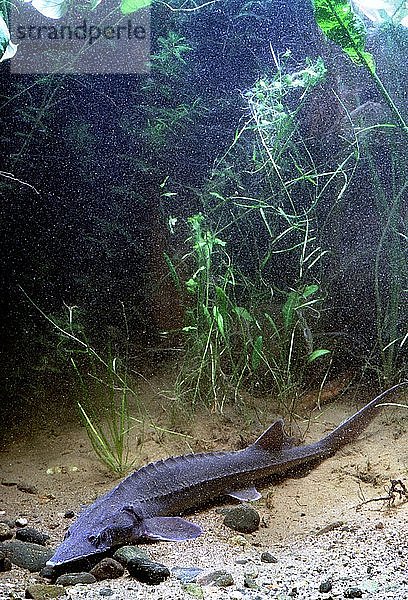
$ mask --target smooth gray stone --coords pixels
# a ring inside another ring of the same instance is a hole
[[[31,572],[37,572],[42,569],[53,554],[53,550],[37,544],[25,542],[17,540],[1,543],[0,544],[0,552],[10,559],[12,563]]]

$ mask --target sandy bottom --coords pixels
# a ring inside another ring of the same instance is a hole
[[[345,590],[356,586],[363,590],[363,598],[408,598],[408,578],[404,574],[408,563],[408,504],[396,498],[396,504],[377,500],[360,506],[364,501],[387,495],[385,489],[393,478],[406,481],[408,462],[408,410],[385,408],[360,438],[302,477],[285,479],[261,490],[264,497],[254,504],[262,516],[262,526],[254,535],[240,536],[223,526],[219,506],[210,507],[191,516],[191,520],[201,525],[206,532],[202,537],[190,542],[149,544],[147,548],[151,557],[169,566],[197,566],[209,570],[224,568],[234,576],[235,585],[225,589],[205,587],[205,598],[329,598],[344,597]],[[94,455],[84,430],[80,425],[69,426],[55,423],[32,437],[26,437],[10,445],[0,456],[0,508],[6,518],[27,517],[30,526],[50,534],[52,546],[59,544],[69,523],[63,516],[65,511],[78,509],[115,485],[118,480],[106,471]],[[138,456],[139,465],[161,458],[194,450],[236,449],[243,437],[248,443],[258,437],[262,427],[208,414],[197,418],[191,429],[194,438],[185,439],[156,432],[147,434]],[[110,599],[145,598],[148,590],[150,598],[188,598],[179,581],[173,578],[157,587],[148,587],[128,578],[69,589],[70,598],[100,598],[99,590],[109,588],[114,592]],[[358,401],[345,398],[312,413],[306,442],[318,439],[371,398]],[[27,583],[38,581],[38,576],[14,567],[11,572],[0,574],[0,599],[11,597],[10,592],[23,599]],[[275,564],[260,563],[260,553],[269,550],[279,561]],[[328,579],[333,580],[333,590],[327,595],[319,594],[319,584]],[[244,575],[253,577],[259,587],[256,591],[244,587]],[[403,392],[397,401],[408,403],[408,395]],[[262,414],[263,426],[274,416]],[[29,493],[18,488],[34,488]]]

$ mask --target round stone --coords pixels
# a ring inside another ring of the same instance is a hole
[[[229,510],[224,519],[224,525],[238,532],[249,534],[259,530],[260,520],[259,513],[253,508],[243,504]]]

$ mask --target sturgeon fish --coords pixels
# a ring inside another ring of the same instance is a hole
[[[285,433],[283,419],[278,419],[251,445],[240,451],[189,454],[157,461],[142,467],[130,475],[84,510],[69,528],[63,541],[46,565],[55,567],[104,552],[114,547],[146,540],[181,541],[198,537],[203,532],[199,526],[180,517],[176,516],[225,496],[231,496],[242,501],[258,500],[261,496],[254,486],[256,481],[261,482],[275,475],[282,475],[298,466],[318,463],[334,454],[337,450],[357,437],[375,415],[384,398],[408,382],[403,382],[387,390],[375,398],[322,439],[309,445],[296,446],[294,440]]]

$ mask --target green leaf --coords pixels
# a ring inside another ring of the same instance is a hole
[[[264,315],[267,320],[270,324],[273,330],[274,334],[279,336],[279,330],[276,324],[274,319],[267,313],[264,313]]]
[[[375,65],[373,57],[370,53],[365,51],[366,33],[364,24],[360,18],[353,12],[351,4],[349,0],[313,0],[316,21],[318,25],[327,38],[337,43],[355,64],[368,68],[371,73],[375,73]]]
[[[217,286],[215,286],[216,295],[217,299],[217,304],[220,312],[224,319],[228,316],[227,308],[229,300],[225,292],[221,287]]]
[[[299,304],[300,297],[297,291],[290,292],[286,301],[282,308],[282,312],[284,321],[284,326],[287,331],[293,323],[295,311]]]
[[[224,338],[225,336],[224,324],[224,320],[223,316],[217,306],[213,306],[213,315],[217,324],[218,329],[220,333]]]
[[[216,192],[211,192],[208,194],[220,200],[224,201],[226,199],[218,193]]]
[[[302,293],[303,298],[306,298],[313,294],[317,292],[319,288],[319,286],[315,284],[311,284],[313,285],[306,285]]]
[[[31,5],[40,13],[48,18],[55,19],[59,19],[65,15],[68,9],[69,5],[68,0],[32,0]]]
[[[227,246],[226,245],[226,242],[223,240],[214,236],[213,238],[213,242],[215,245],[219,245],[223,247]]]
[[[186,287],[188,292],[192,294],[195,294],[198,288],[198,284],[196,280],[193,278],[191,278],[185,282]]]
[[[121,3],[121,11],[124,15],[132,13],[137,11],[143,8],[147,7],[151,5],[151,0],[122,0]]]
[[[314,361],[322,356],[326,355],[330,353],[330,350],[324,349],[316,349],[310,354],[308,356],[307,360],[309,363],[314,362]]]
[[[10,32],[1,12],[0,13],[0,62],[7,59],[12,58],[15,54],[17,50],[17,45],[10,41]]]
[[[201,309],[205,318],[209,327],[210,325],[211,327],[212,321],[209,310],[207,306],[203,304],[201,304]]]
[[[246,308],[239,306],[234,306],[233,310],[238,316],[239,317],[250,323],[254,321],[254,319],[251,314],[250,314]]]
[[[173,263],[169,255],[165,252],[164,253],[164,258],[175,286],[179,292],[182,292],[182,287],[181,282]]]
[[[254,343],[251,359],[251,365],[253,370],[256,371],[258,368],[260,364],[262,358],[263,336],[259,335],[256,339]]]

